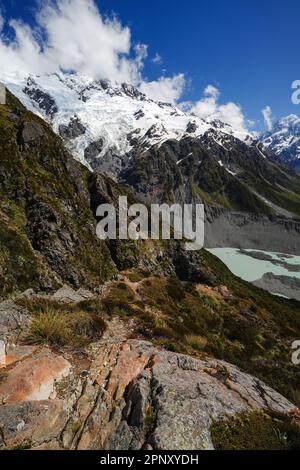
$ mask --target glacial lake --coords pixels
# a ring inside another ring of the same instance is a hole
[[[273,273],[274,275],[278,275],[296,278],[300,280],[300,256],[289,255],[273,252],[269,252],[251,249],[239,251],[241,249],[231,248],[215,248],[207,250],[219,258],[231,271],[235,275],[249,282],[253,282],[259,280],[266,273]],[[271,260],[257,259],[250,255],[255,252],[256,256],[260,255],[273,258]]]

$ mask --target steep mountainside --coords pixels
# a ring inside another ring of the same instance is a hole
[[[180,140],[169,140],[145,150],[135,149],[127,167],[120,173],[120,180],[134,189],[139,196],[161,201],[175,201],[180,202],[202,201],[209,206],[217,206],[232,210],[259,213],[283,215],[289,217],[300,216],[300,178],[286,168],[280,166],[263,155],[258,144],[250,146],[240,140],[228,135],[210,129],[200,137],[196,138],[186,136]]]
[[[185,253],[179,242],[164,247],[162,242],[122,242],[117,241],[103,242],[96,237],[96,209],[102,203],[112,203],[117,207],[119,195],[128,194],[129,203],[137,201],[133,195],[106,176],[90,172],[85,166],[75,161],[65,148],[63,142],[44,121],[29,111],[12,95],[8,93],[7,105],[0,108],[0,187],[1,233],[0,256],[1,263],[0,278],[0,297],[7,297],[10,293],[31,287],[42,289],[52,289],[66,282],[74,286],[97,286],[114,275],[118,269],[124,269],[136,266],[152,268],[162,273],[174,274],[181,259],[186,259],[186,279],[188,279],[188,265],[194,266],[193,255]],[[215,278],[204,258],[201,266],[193,268],[200,278]]]
[[[110,275],[114,269],[107,246],[95,238],[95,222],[90,207],[90,194],[88,188],[90,175],[87,169],[75,161],[63,146],[61,141],[44,121],[26,110],[17,99],[8,93],[7,105],[0,108],[0,184],[1,236],[0,255],[1,261],[0,296],[6,295],[17,288],[24,289],[29,286],[40,288],[50,288],[64,281],[77,285],[96,283]]]
[[[283,162],[287,163],[296,170],[300,170],[300,118],[296,115],[290,115],[278,121],[274,126],[272,130],[264,134],[261,138],[262,144],[276,154],[277,157]]]

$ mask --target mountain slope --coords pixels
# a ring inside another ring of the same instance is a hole
[[[222,207],[229,210],[267,214],[275,214],[292,218],[300,216],[300,178],[286,168],[278,165],[264,155],[257,144],[251,146],[232,136],[213,130],[209,130],[199,137],[184,137],[179,140],[169,140],[159,145],[155,145],[146,150],[135,149],[127,166],[120,174],[120,180],[134,189],[140,197],[157,201],[175,201],[180,203],[203,202],[210,206]]]
[[[95,221],[90,208],[90,196],[88,188],[89,173],[87,169],[75,161],[65,149],[61,141],[44,121],[26,110],[13,96],[8,93],[7,106],[0,106],[0,179],[1,243],[0,247],[1,259],[0,296],[5,296],[16,289],[24,289],[29,286],[40,288],[52,288],[63,282],[69,282],[74,285],[97,284],[113,272],[114,267],[105,243],[98,241],[95,235]]]
[[[95,288],[116,274],[118,270],[136,267],[152,269],[161,274],[167,273],[175,275],[178,265],[184,261],[186,268],[184,276],[186,280],[201,279],[216,283],[217,278],[201,254],[190,254],[185,252],[182,244],[178,242],[170,243],[159,241],[153,244],[152,241],[138,242],[112,240],[107,242],[101,241],[96,237],[96,208],[103,203],[111,203],[117,207],[119,195],[128,195],[129,203],[136,202],[135,196],[108,177],[90,172],[85,166],[75,161],[64,146],[63,142],[42,119],[30,112],[12,95],[8,92],[7,104],[0,106],[0,206],[1,213],[0,230],[0,298],[4,298],[15,292],[32,287],[38,290],[52,290],[65,282],[74,286],[87,286]]]

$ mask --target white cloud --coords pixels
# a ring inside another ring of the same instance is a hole
[[[56,72],[60,70],[74,71],[95,78],[107,78],[113,81],[136,83],[140,82],[140,72],[147,54],[147,49],[145,45],[136,45],[135,50],[135,56],[132,56],[131,35],[129,28],[125,27],[115,18],[103,18],[93,0],[49,0],[36,15],[36,26],[32,28],[25,24],[15,20],[10,21],[9,25],[14,31],[15,35],[13,40],[9,42],[6,38],[0,37],[0,63],[5,65],[6,72],[13,72],[18,71],[22,74]]]
[[[175,104],[182,94],[186,84],[186,80],[184,74],[178,74],[171,77],[161,77],[156,81],[146,82],[142,82],[140,86],[140,90],[155,101],[160,101]]]
[[[266,107],[262,109],[262,112],[264,119],[265,124],[269,132],[270,131],[271,131],[273,127],[272,118],[272,110],[270,106],[266,106]]]
[[[229,102],[224,104],[219,104],[220,91],[212,85],[208,85],[205,89],[202,98],[191,107],[190,111],[199,117],[210,120],[218,119],[232,126],[236,131],[247,132],[247,125],[245,117],[240,106],[233,102]]]
[[[1,9],[0,12],[0,34],[2,30],[4,25],[4,19],[1,13]]]
[[[142,72],[148,53],[146,44],[139,44],[132,46],[130,29],[123,26],[117,18],[104,18],[93,0],[50,0],[41,7],[36,16],[36,25],[31,27],[19,21],[12,20],[8,23],[14,32],[14,39],[10,40],[0,35],[0,64],[6,64],[2,74],[19,72],[22,76],[30,74],[54,73],[63,70],[85,75],[95,79],[105,78],[115,82],[127,82],[138,86],[153,99],[175,103],[180,97],[185,84],[185,79],[183,75],[179,74],[172,77],[161,77],[157,81],[147,82],[142,79]],[[158,63],[161,61],[161,57],[157,53],[152,62]],[[0,31],[3,20],[0,11]]]
[[[152,63],[156,65],[161,65],[163,62],[162,58],[157,52],[154,57],[152,59]]]
[[[105,78],[115,82],[127,82],[138,86],[140,90],[156,101],[170,102],[174,104],[179,101],[187,84],[185,75],[181,73],[171,76],[162,76],[156,80],[148,81],[143,78],[142,73],[148,53],[146,44],[132,45],[130,29],[122,24],[116,17],[106,18],[101,14],[94,0],[46,0],[36,15],[36,26],[30,26],[16,20],[12,20],[8,23],[14,34],[13,40],[9,39],[1,32],[4,21],[0,10],[0,61],[1,67],[0,74],[6,74],[12,72],[18,72],[23,76],[30,74],[55,73],[61,70],[70,71],[88,76],[95,79]],[[240,107],[234,103],[219,104],[220,91],[212,85],[207,85],[202,98],[195,103],[182,105],[198,116],[209,119],[220,119],[231,125],[236,129],[246,131],[245,119]],[[163,62],[158,52],[151,61],[157,64]]]

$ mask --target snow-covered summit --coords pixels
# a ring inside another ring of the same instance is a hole
[[[249,139],[249,134],[234,131],[230,125],[217,121],[204,120],[181,110],[176,106],[166,103],[156,102],[150,99],[136,88],[128,84],[113,84],[107,80],[93,80],[80,76],[61,73],[41,76],[33,76],[21,78],[16,75],[6,76],[2,74],[1,79],[6,85],[24,104],[27,108],[40,115],[52,125],[55,131],[63,137],[75,157],[84,164],[91,166],[91,159],[98,159],[109,153],[111,157],[126,158],[134,146],[141,146],[146,148],[163,142],[169,139],[180,139],[186,135],[197,137],[202,135],[210,129],[245,140]]]
[[[300,118],[294,113],[279,120],[274,126],[272,130],[264,134],[261,139],[262,143],[278,156],[283,161],[289,163],[293,166],[296,167],[300,166]]]

